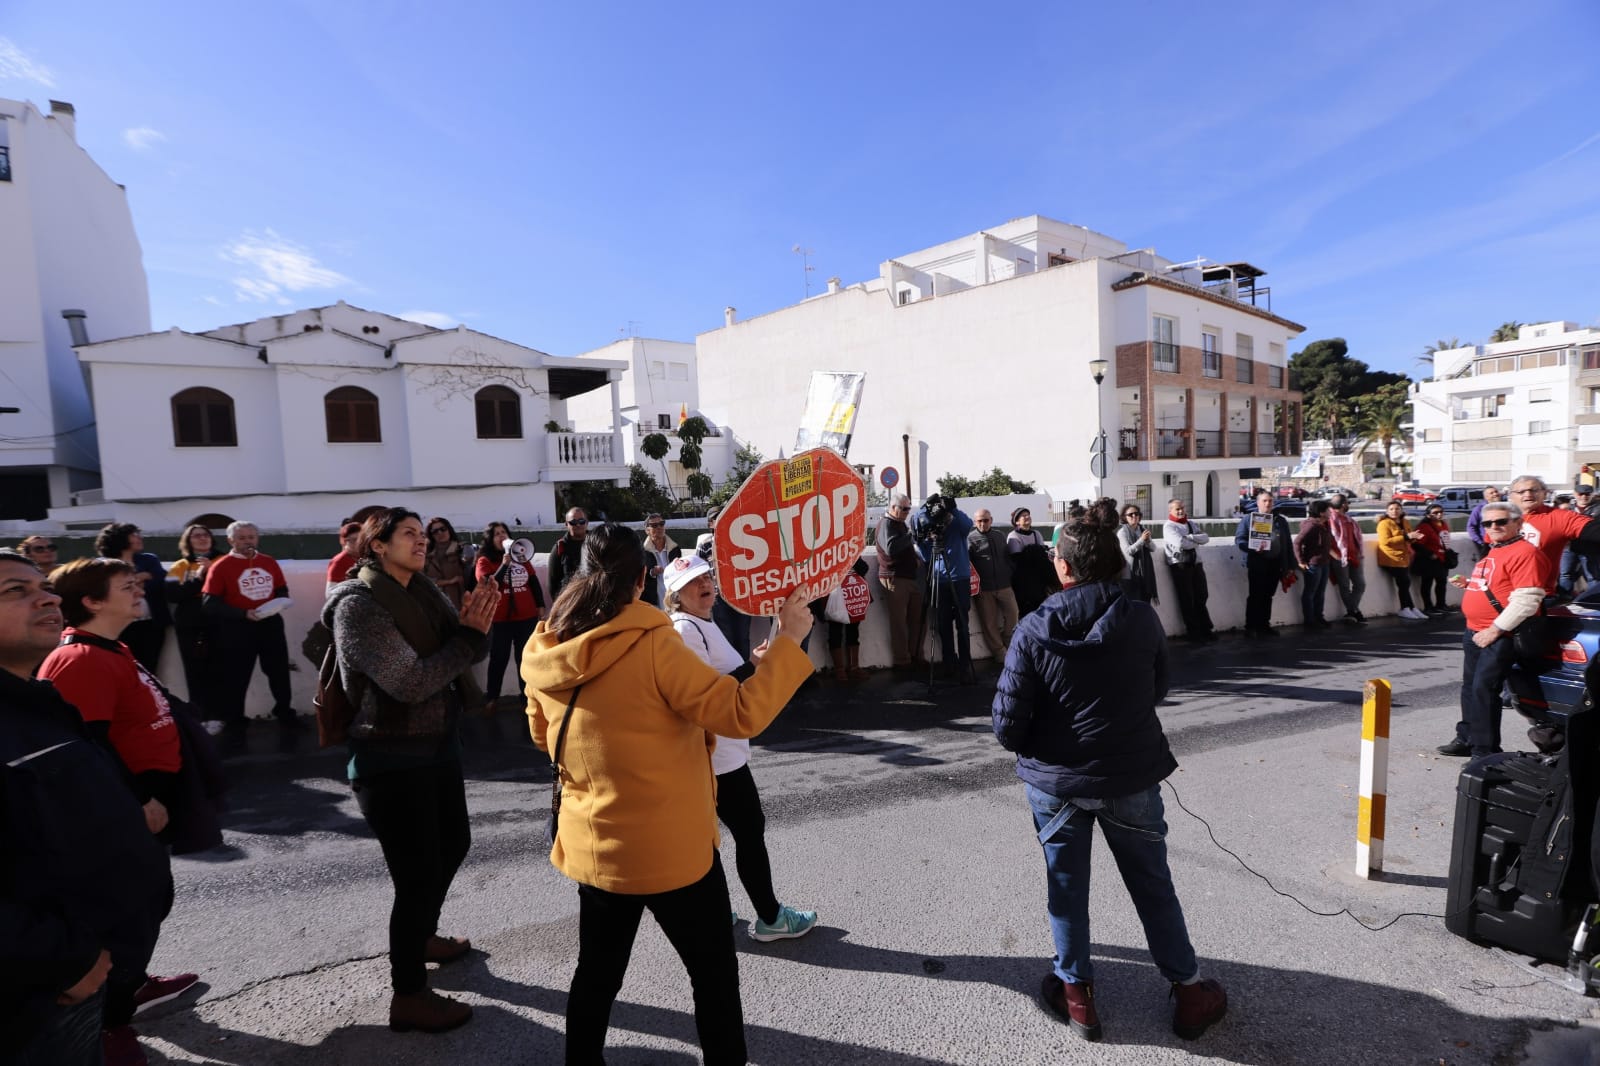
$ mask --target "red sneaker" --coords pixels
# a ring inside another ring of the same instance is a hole
[[[1208,978],[1189,984],[1173,983],[1172,996],[1176,1001],[1173,1019],[1173,1032],[1181,1038],[1191,1040],[1199,1037],[1212,1025],[1225,1015],[1227,1007],[1227,997],[1222,985],[1217,980]]]
[[[148,1066],[148,1059],[137,1041],[137,1033],[131,1026],[124,1025],[102,1031],[102,1050],[105,1066]]]
[[[136,1015],[149,1008],[171,1001],[184,993],[197,983],[198,975],[190,973],[166,977],[150,976],[146,982],[134,995],[134,1011]]]

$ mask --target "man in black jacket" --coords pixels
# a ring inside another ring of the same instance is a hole
[[[574,507],[567,512],[565,519],[566,532],[549,553],[547,566],[549,600],[553,605],[566,579],[577,573],[581,566],[583,542],[587,534],[588,517],[582,508]]]
[[[59,1066],[100,1063],[106,980],[141,981],[173,890],[167,859],[114,758],[94,743],[77,711],[47,682],[30,680],[34,670],[59,641],[63,621],[58,600],[29,560],[15,552],[0,550],[0,1061]]]
[[[1244,631],[1247,635],[1257,637],[1278,637],[1271,624],[1273,599],[1286,575],[1297,571],[1292,533],[1285,518],[1273,512],[1274,493],[1261,489],[1254,497],[1255,508],[1241,515],[1235,535],[1235,545],[1243,553],[1248,581]]]

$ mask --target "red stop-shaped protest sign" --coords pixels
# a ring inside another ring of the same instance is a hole
[[[714,553],[720,595],[730,606],[749,615],[776,615],[783,600],[801,584],[807,585],[809,599],[824,596],[836,589],[864,549],[866,525],[864,482],[841,455],[829,448],[814,448],[786,460],[767,461],[755,470],[729,501],[714,524]]]

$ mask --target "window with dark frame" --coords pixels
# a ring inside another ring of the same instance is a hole
[[[324,400],[327,436],[328,443],[381,443],[378,397],[367,390],[353,386],[342,386],[327,393]]]
[[[237,447],[233,400],[225,393],[208,387],[194,387],[179,392],[171,398],[174,445],[178,447]]]
[[[500,385],[490,385],[479,390],[475,395],[477,434],[478,439],[519,439],[523,437],[520,399],[515,391],[508,387]]]

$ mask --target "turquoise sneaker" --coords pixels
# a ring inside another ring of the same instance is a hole
[[[797,938],[807,934],[817,923],[817,912],[797,910],[783,905],[774,923],[769,924],[757,918],[749,927],[749,936],[754,940],[764,942]]]

